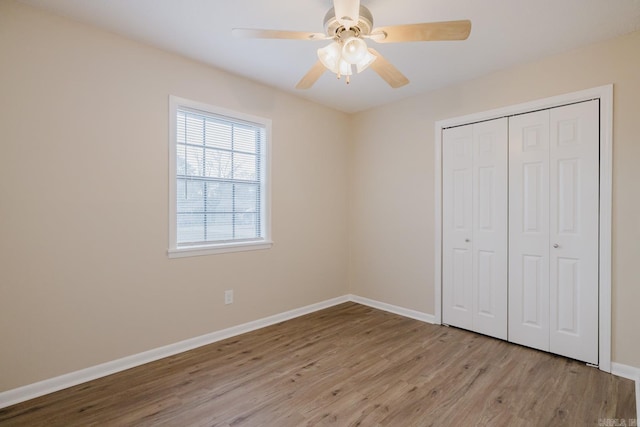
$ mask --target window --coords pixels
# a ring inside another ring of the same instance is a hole
[[[267,248],[271,246],[269,231],[269,188],[268,183],[270,120],[246,115],[171,96],[170,101],[170,238],[169,257],[178,257]]]

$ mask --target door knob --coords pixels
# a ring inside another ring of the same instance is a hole
[[[558,248],[561,246],[557,243],[556,243],[552,246],[557,249]]]
[[[465,239],[465,242],[468,242],[466,243],[470,242],[470,239],[466,238],[468,239]]]

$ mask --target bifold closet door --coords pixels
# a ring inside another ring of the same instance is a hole
[[[552,109],[550,113],[551,134],[550,139],[550,243],[550,351],[559,354],[598,365],[599,254],[599,100],[585,102]]]
[[[471,240],[473,233],[472,190],[473,185],[473,124],[443,130],[442,152],[443,210],[442,214],[443,242],[442,277],[443,323],[471,330],[473,323],[472,300],[472,259]]]
[[[502,118],[485,122],[443,130],[443,317],[444,323],[503,339],[507,337],[507,118]]]
[[[549,109],[509,118],[509,325],[509,341],[549,352],[549,176]]]
[[[599,159],[599,102],[596,100],[510,117],[509,125],[509,340],[521,344],[595,364],[598,364],[598,291]]]

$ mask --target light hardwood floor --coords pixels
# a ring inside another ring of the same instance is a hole
[[[604,373],[581,363],[461,330],[427,324],[353,303],[347,303],[132,369],[0,410],[0,425],[40,426],[110,425],[123,426],[292,426],[315,425],[362,426],[516,426],[520,425],[543,426],[596,426],[612,419],[635,419],[634,382]]]

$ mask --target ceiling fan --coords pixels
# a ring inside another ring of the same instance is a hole
[[[380,43],[388,43],[418,41],[464,40],[468,38],[471,28],[471,22],[466,20],[420,23],[373,28],[373,18],[371,12],[357,0],[333,0],[333,7],[326,14],[324,20],[325,33],[239,28],[235,28],[231,31],[236,37],[255,38],[307,40],[313,41],[324,40],[333,40],[330,44],[317,50],[318,60],[296,86],[297,89],[310,89],[326,70],[335,73],[339,80],[343,75],[348,85],[354,66],[358,74],[370,67],[394,89],[408,84],[409,80],[377,51],[367,46],[365,39]]]

